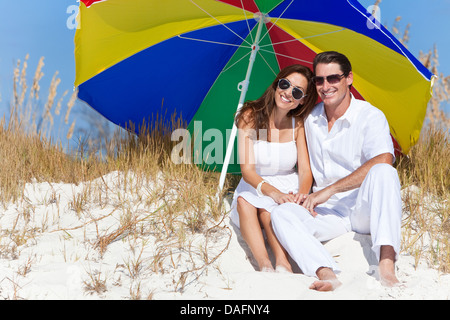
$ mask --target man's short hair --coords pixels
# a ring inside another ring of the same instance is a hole
[[[344,73],[345,77],[347,77],[352,70],[352,67],[350,62],[348,58],[344,55],[338,52],[334,51],[328,51],[320,53],[314,58],[313,65],[314,74],[316,71],[316,66],[321,63],[325,64],[334,63],[338,64],[340,67],[342,72]]]

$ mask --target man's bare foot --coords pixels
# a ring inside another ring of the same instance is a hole
[[[333,291],[341,285],[341,283],[339,280],[335,279],[336,280],[325,280],[315,281],[309,288],[313,290],[325,292],[328,291]]]
[[[392,246],[382,246],[380,250],[380,258],[379,267],[380,281],[383,286],[388,287],[394,287],[400,285],[400,281],[397,278],[395,274],[395,252]]]
[[[325,268],[323,267],[318,269],[316,273],[319,279],[319,281],[315,281],[309,288],[313,290],[322,291],[332,291],[334,290],[341,285],[341,283],[337,278],[335,274],[330,268]]]
[[[388,287],[393,287],[399,285],[400,285],[400,281],[397,278],[395,274],[395,269],[394,264],[393,262],[386,259],[380,261],[379,266],[380,281],[383,286]]]

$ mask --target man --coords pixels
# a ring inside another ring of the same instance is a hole
[[[355,99],[350,92],[353,81],[353,75],[350,62],[344,55],[336,52],[324,52],[316,56],[313,66],[315,75],[314,82],[318,93],[323,102],[317,105],[305,121],[305,129],[312,172],[314,179],[313,191],[301,205],[289,203],[278,206],[272,213],[272,225],[279,241],[302,270],[305,275],[315,276],[320,280],[313,283],[310,288],[321,291],[332,291],[340,284],[335,274],[340,271],[337,265],[321,243],[353,230],[358,233],[371,234],[374,251],[379,261],[380,280],[384,286],[393,286],[399,283],[394,266],[400,247],[401,207],[400,184],[396,170],[392,166],[394,155],[393,145],[387,121],[383,113],[367,102]]]

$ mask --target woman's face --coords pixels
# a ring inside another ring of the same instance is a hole
[[[299,100],[295,100],[292,96],[292,90],[294,86],[302,90],[305,95],[308,85],[308,81],[304,75],[295,72],[285,77],[291,84],[291,86],[285,90],[281,89],[277,86],[275,94],[275,102],[278,108],[288,111],[292,110],[298,107],[299,103],[303,103],[304,97]]]

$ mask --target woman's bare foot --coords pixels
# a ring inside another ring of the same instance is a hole
[[[334,272],[329,268],[322,267],[318,269],[316,273],[319,279],[319,281],[315,281],[309,288],[313,290],[322,291],[332,291],[334,290],[341,285],[341,283],[337,278]]]
[[[262,262],[258,263],[259,269],[261,272],[275,272],[275,270],[272,265],[270,261],[270,260],[266,259],[268,260],[260,261]]]
[[[276,272],[279,273],[293,273],[291,266],[286,267],[288,266],[282,265],[281,264],[276,266]]]

